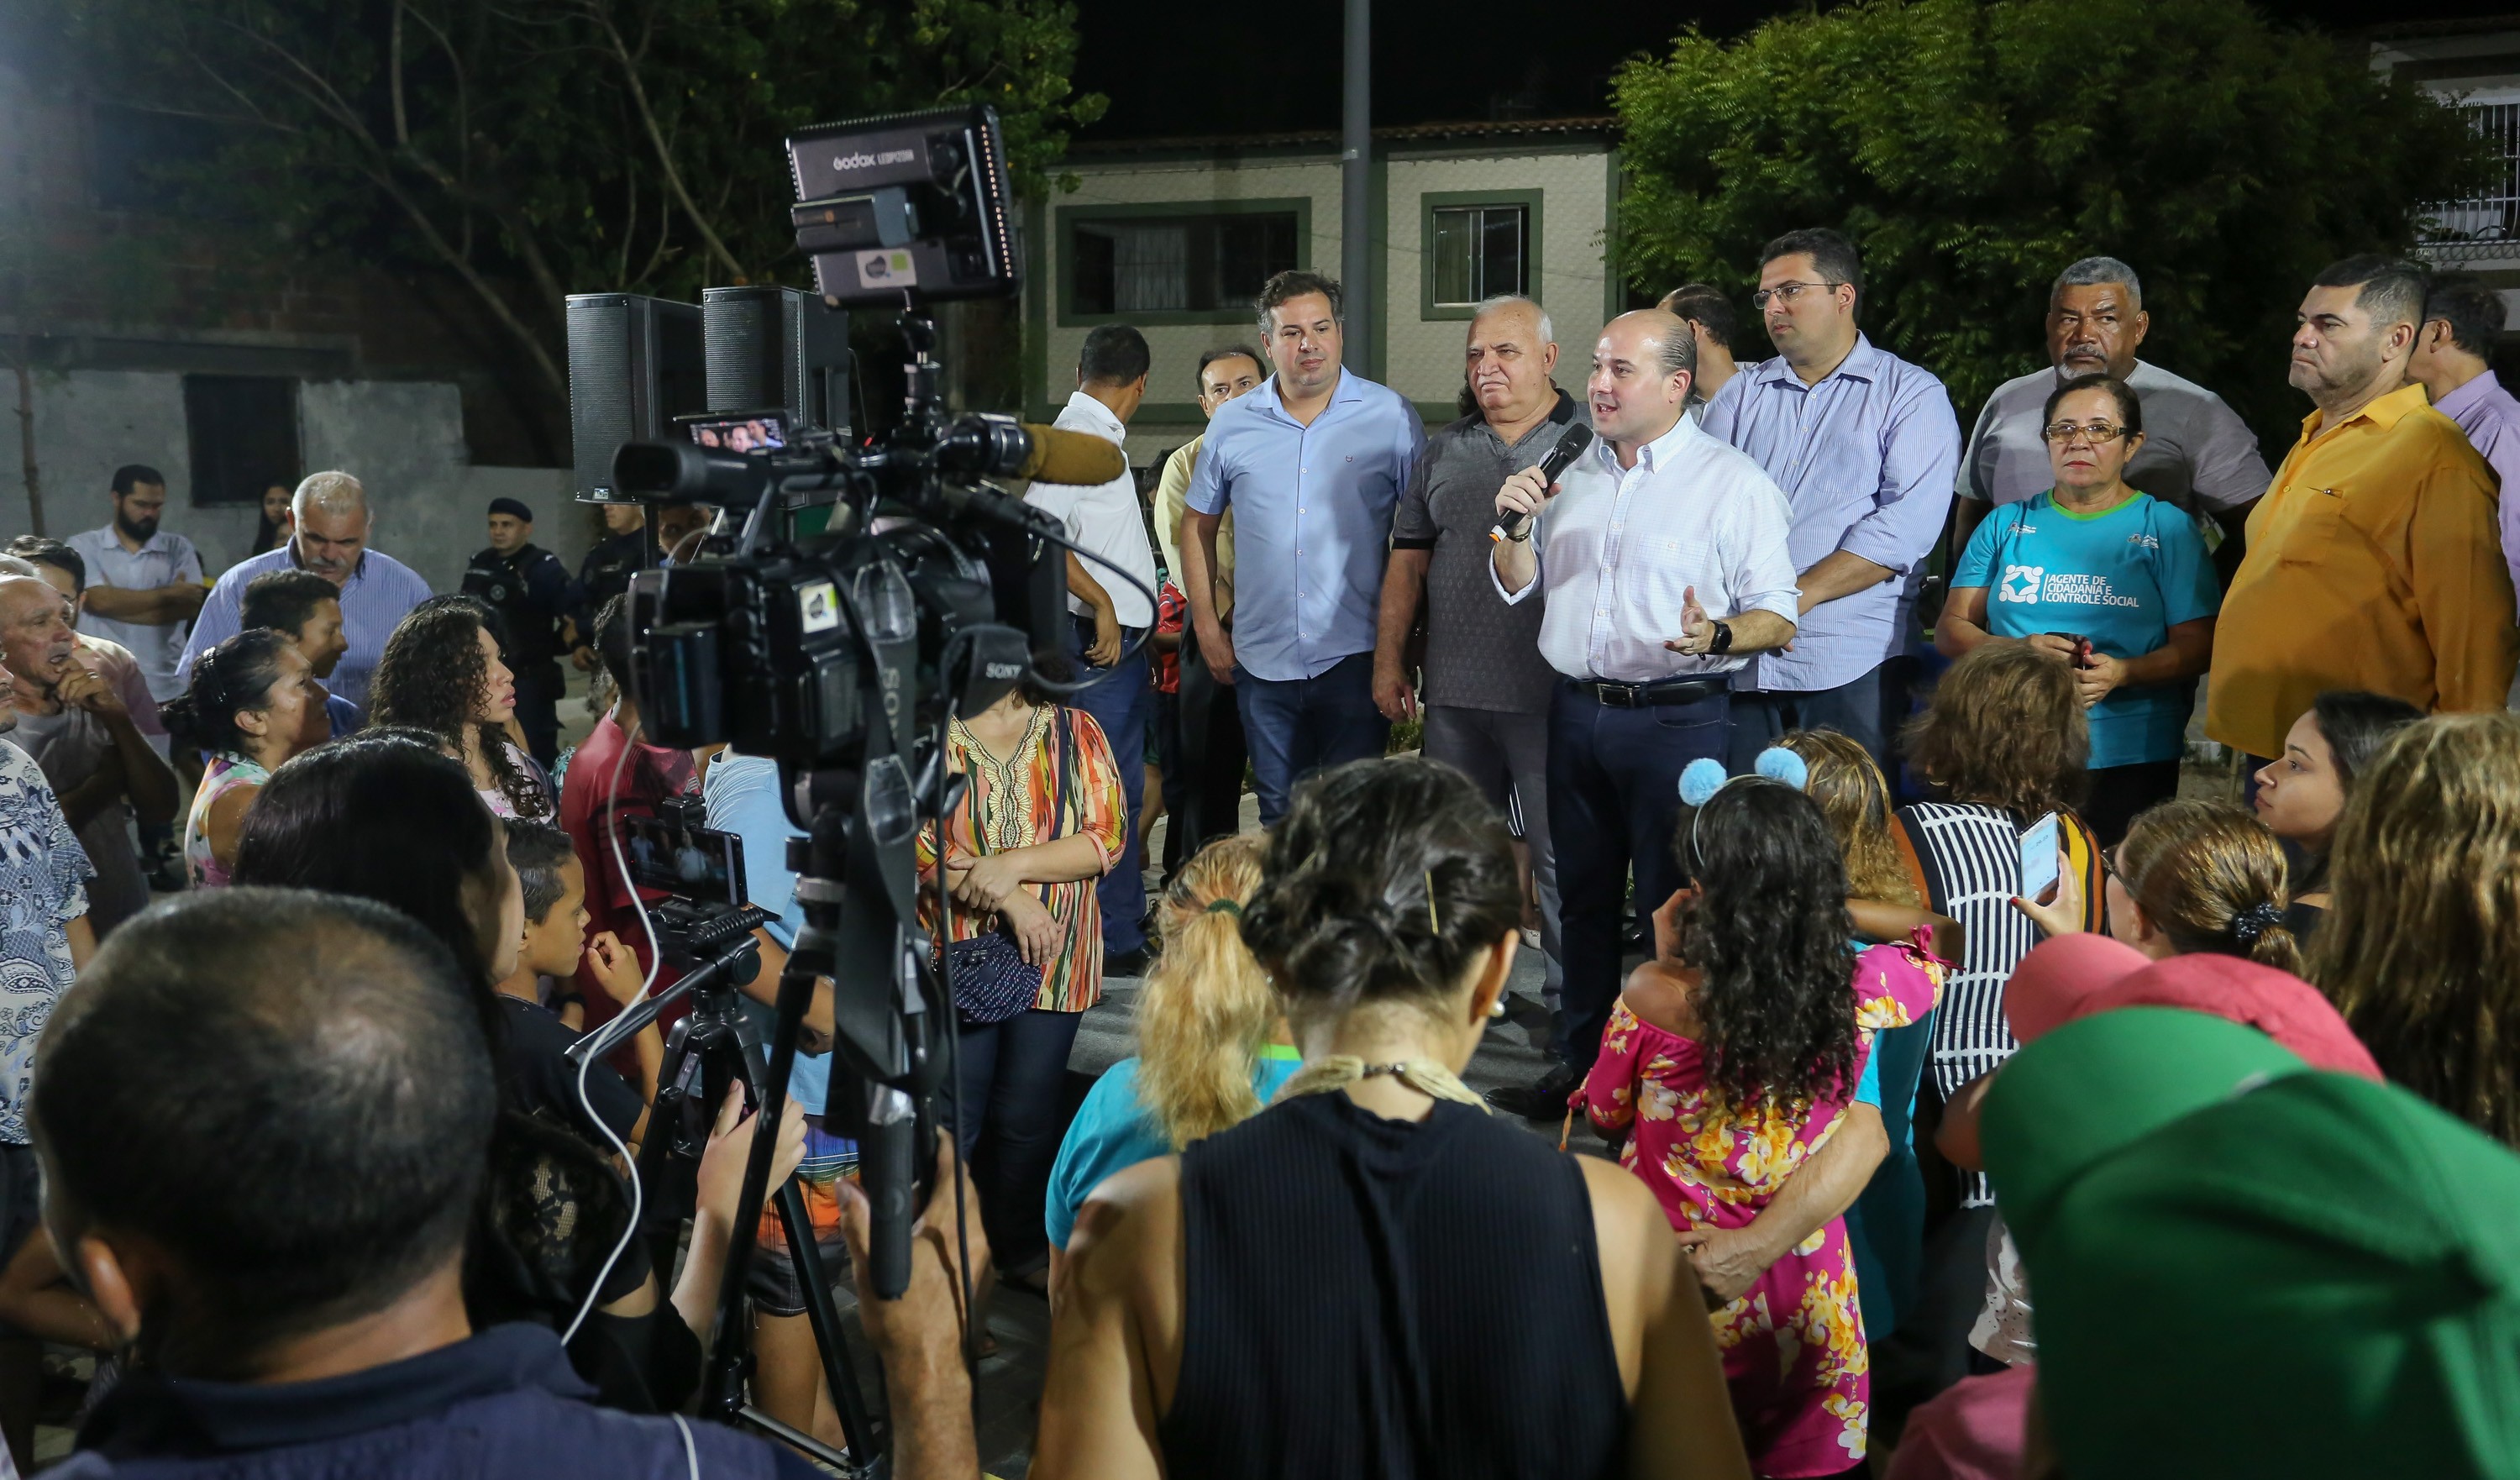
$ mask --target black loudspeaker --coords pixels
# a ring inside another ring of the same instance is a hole
[[[678,438],[674,417],[707,410],[702,313],[698,305],[622,292],[568,295],[565,305],[570,408],[577,493],[582,500],[613,500],[612,460],[622,442]]]
[[[743,287],[707,288],[701,294],[701,314],[705,332],[707,411],[715,412],[786,411],[790,428],[823,428],[847,436],[850,432],[848,322],[846,314],[828,308],[812,295],[788,287]]]

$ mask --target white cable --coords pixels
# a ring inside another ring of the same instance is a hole
[[[636,1162],[626,1144],[594,1110],[589,1096],[587,1074],[594,1060],[616,1045],[607,1043],[581,1059],[576,1078],[577,1099],[587,1121],[602,1133],[623,1162],[631,1193],[630,1214],[622,1233],[596,1276],[562,1336],[563,1346],[573,1339],[598,1303],[605,1283],[638,1233],[644,1210],[643,1189]],[[650,947],[648,971],[639,992],[611,1022],[618,1023],[650,997],[662,961],[653,922],[638,885],[630,874],[618,830],[619,785],[638,745],[644,721],[624,735],[624,744],[606,791],[605,830],[618,878],[627,888]],[[652,1123],[652,1101],[649,1135],[659,1134],[660,1128]],[[626,674],[615,679],[626,685]]]
[[[686,1455],[689,1480],[699,1480],[699,1469],[697,1457],[695,1438],[687,1421],[680,1413],[669,1414],[680,1433]]]

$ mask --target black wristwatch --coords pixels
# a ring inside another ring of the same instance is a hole
[[[1708,651],[1709,656],[1729,653],[1733,640],[1733,633],[1728,622],[1721,620],[1712,622],[1714,633]]]

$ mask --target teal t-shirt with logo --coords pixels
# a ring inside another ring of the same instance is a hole
[[[1989,587],[1986,628],[1995,636],[2017,639],[2052,632],[2080,633],[2102,654],[2121,659],[2138,657],[2162,647],[2172,625],[2213,616],[2219,611],[2220,589],[2204,544],[2191,518],[2175,507],[2140,493],[2097,515],[2076,515],[2056,507],[2050,493],[1996,509],[1976,529],[1952,578],[1953,587]],[[2092,769],[2174,759],[2180,755],[2193,699],[2193,683],[2120,687],[2089,712]]]

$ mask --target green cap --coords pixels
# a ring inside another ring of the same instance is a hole
[[[2044,1410],[2065,1472],[2078,1480],[2172,1476],[2490,1476],[2520,1480],[2520,1156],[2403,1090],[2340,1074],[2310,1072],[2253,1029],[2180,1010],[2125,1009],[2072,1023],[2025,1048],[2001,1071],[1984,1106],[1986,1159],[2030,1276]]]

